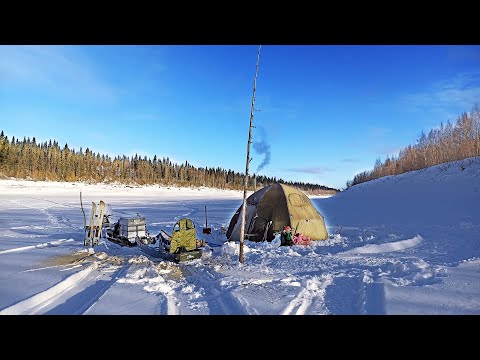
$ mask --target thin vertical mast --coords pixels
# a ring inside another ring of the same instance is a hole
[[[248,183],[248,171],[250,159],[250,149],[252,130],[252,125],[254,114],[254,109],[256,86],[256,82],[257,78],[261,46],[260,44],[258,51],[256,67],[253,89],[251,110],[250,115],[249,133],[247,145],[246,166],[244,182],[242,213],[240,233],[240,239],[239,260],[240,264],[244,262],[244,249],[243,249],[245,233],[246,207],[246,199]]]

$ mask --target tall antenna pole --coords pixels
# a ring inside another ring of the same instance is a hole
[[[245,233],[246,211],[246,199],[248,183],[248,171],[250,159],[250,149],[252,130],[252,125],[254,114],[254,109],[256,86],[256,82],[258,73],[258,69],[260,54],[261,46],[260,44],[258,51],[256,67],[253,89],[251,110],[250,115],[249,133],[247,145],[246,166],[244,182],[243,200],[242,211],[242,215],[240,233],[239,263],[244,263],[244,248],[243,250]]]

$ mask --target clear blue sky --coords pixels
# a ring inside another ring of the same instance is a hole
[[[77,150],[81,147],[111,155],[133,155],[167,157],[176,162],[187,161],[197,167],[219,167],[245,172],[246,148],[253,83],[258,45],[214,46],[98,46],[0,46],[0,128],[10,137],[36,137],[37,142],[54,139]],[[262,175],[341,188],[359,172],[372,168],[376,159],[399,153],[399,149],[415,142],[422,129],[428,131],[442,122],[453,121],[480,100],[480,46],[438,46],[428,45],[406,46],[337,46],[331,45],[291,46],[263,45],[261,51],[255,108],[253,140],[260,152],[252,148],[249,174],[254,174],[263,161]]]

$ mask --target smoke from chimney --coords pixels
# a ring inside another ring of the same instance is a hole
[[[256,153],[259,154],[264,155],[263,161],[260,163],[257,169],[257,173],[262,170],[265,166],[269,164],[271,155],[270,150],[270,145],[267,143],[266,138],[266,133],[263,127],[258,127],[260,134],[259,133],[260,140],[258,141],[254,141],[253,143],[253,147]]]

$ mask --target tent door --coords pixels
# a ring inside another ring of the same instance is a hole
[[[269,231],[271,224],[272,226],[272,222],[271,220],[267,222],[265,226],[265,229],[263,234],[263,238],[261,240],[262,242],[267,240],[268,235],[268,231]]]
[[[256,206],[251,205],[247,205],[247,211],[245,225],[245,234],[247,239],[250,240],[256,241],[256,238],[257,234],[251,233],[254,228],[255,230],[255,223],[258,216],[256,211],[256,207]],[[255,208],[255,209],[249,209],[250,206]]]
[[[254,205],[247,204],[245,218],[245,228],[244,234],[246,239],[252,240],[253,236],[249,233],[254,228],[252,227],[255,223],[255,220],[257,216],[256,211],[256,206]],[[241,219],[241,208],[239,214],[232,232],[230,238],[235,240],[240,239]]]

